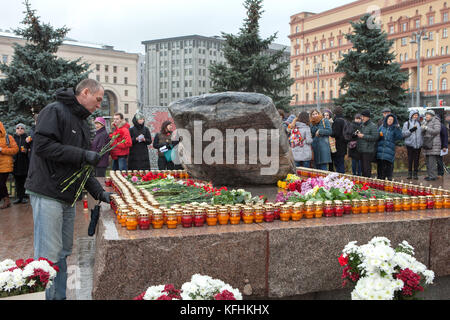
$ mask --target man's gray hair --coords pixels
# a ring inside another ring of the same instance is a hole
[[[88,79],[90,78],[82,80],[76,87],[75,90],[75,94],[76,96],[80,95],[83,90],[87,88],[93,94],[97,92],[101,89],[103,89],[103,86],[97,81],[93,79]]]

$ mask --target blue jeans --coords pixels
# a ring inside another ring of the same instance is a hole
[[[293,161],[295,162],[295,166],[297,167],[301,167],[310,168],[310,161]]]
[[[361,166],[361,161],[359,160],[352,159],[352,171],[353,175],[361,176],[362,175]]]
[[[316,164],[316,169],[326,171],[328,171],[329,165],[328,163],[323,163],[325,164]]]
[[[72,254],[75,213],[75,205],[73,208],[68,204],[64,204],[57,201],[48,199],[34,195],[30,195],[30,200],[33,211],[34,229],[34,259],[44,257],[55,263],[59,267],[59,271],[56,276],[51,287],[46,290],[46,300],[62,300],[66,299],[67,272],[67,266],[66,257]]]
[[[126,171],[127,169],[127,157],[118,157],[118,159],[112,161],[112,170],[116,171],[118,170],[122,171]]]
[[[345,172],[345,163],[344,158],[345,160],[345,155],[341,155],[343,156],[337,156],[333,157],[333,162],[335,167],[335,171],[339,173],[344,174]]]

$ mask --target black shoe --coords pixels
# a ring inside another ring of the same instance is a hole
[[[21,202],[23,204],[27,204],[28,202],[28,200],[24,198],[23,198]]]
[[[428,181],[434,181],[438,179],[436,178],[432,178],[427,176],[426,178],[425,176],[425,180]]]
[[[412,172],[409,172],[407,178],[407,179],[411,180],[409,179],[412,179]]]
[[[12,203],[14,204],[18,204],[22,203],[23,199],[17,199]]]
[[[413,177],[414,180],[418,180],[419,178],[418,177],[418,173],[416,172],[414,172]]]

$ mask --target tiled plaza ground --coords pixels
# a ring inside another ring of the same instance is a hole
[[[91,299],[92,277],[92,270],[95,247],[94,237],[89,237],[87,234],[88,225],[90,220],[90,211],[84,210],[80,200],[77,204],[77,212],[75,221],[74,240],[74,246],[72,254],[68,259],[69,273],[69,281],[77,286],[68,284],[68,299]],[[9,209],[0,210],[0,260],[26,258],[33,257],[33,221],[31,204],[20,204],[18,205],[12,205]],[[254,195],[267,194],[270,200],[274,200],[276,193],[276,188],[270,187],[265,187],[261,188],[248,188]],[[450,180],[449,175],[431,183],[435,187],[441,186],[446,189],[450,189]],[[413,180],[413,183],[422,183],[427,186],[431,184],[423,180],[423,176],[417,181]],[[90,199],[89,206],[91,209],[95,204],[93,199]],[[397,177],[396,181],[403,178]]]

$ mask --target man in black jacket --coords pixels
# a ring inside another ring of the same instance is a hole
[[[66,259],[72,252],[75,211],[75,206],[71,207],[77,190],[81,184],[81,178],[74,183],[63,193],[61,183],[86,164],[96,166],[100,158],[99,153],[89,150],[90,144],[90,129],[86,120],[92,112],[100,108],[104,93],[104,89],[97,81],[90,79],[85,79],[78,84],[75,90],[71,89],[59,89],[56,93],[56,102],[49,104],[39,113],[33,141],[32,155],[27,180],[25,185],[33,209],[34,231],[34,258],[44,257],[56,263],[60,270],[51,287],[46,290],[46,300],[66,299],[67,266]],[[90,194],[97,200],[110,203],[110,193],[106,192],[97,180],[92,175],[87,181],[85,187]]]

